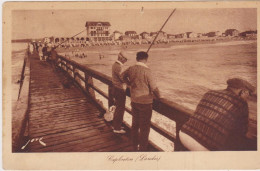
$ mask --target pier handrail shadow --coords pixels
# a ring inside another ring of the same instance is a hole
[[[101,110],[105,112],[111,106],[114,104],[112,94],[112,78],[100,72],[94,70],[88,67],[82,65],[61,55],[58,54],[57,65],[61,70],[65,72],[68,77],[73,80],[80,89],[88,96],[92,97]],[[163,128],[157,124],[153,123],[151,124],[151,128],[161,135],[174,143],[174,151],[181,151],[186,150],[180,141],[179,136],[179,132],[181,127],[189,118],[192,114],[192,111],[169,100],[163,98],[161,99],[154,99],[153,104],[153,110],[162,115],[175,122],[176,124],[176,128],[174,132],[170,132],[164,128]],[[100,81],[108,86],[108,94],[93,84],[93,78]],[[94,91],[98,93],[108,100],[107,108],[96,100]],[[163,151],[162,149],[153,142],[149,141],[151,145],[158,149],[158,150]],[[126,106],[126,111],[131,115],[131,109]],[[127,88],[126,94],[130,97],[130,92]]]

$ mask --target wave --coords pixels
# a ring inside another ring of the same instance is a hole
[[[12,43],[12,51],[14,52],[21,51],[27,49],[27,43]]]
[[[179,49],[190,48],[197,47],[195,48],[206,47],[222,46],[242,45],[243,44],[251,44],[256,42],[255,40],[251,40],[249,41],[236,41],[222,42],[218,42],[211,44],[199,44],[189,45],[191,44],[187,45],[176,45],[169,47],[172,49]],[[165,50],[165,48],[155,48],[157,49],[152,49],[155,50]]]

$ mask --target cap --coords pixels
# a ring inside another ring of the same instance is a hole
[[[250,91],[252,93],[254,93],[256,89],[255,88],[254,86],[247,81],[240,78],[231,78],[233,79],[228,79],[227,82],[228,86],[231,86],[229,87],[240,89],[240,88],[242,89],[246,89]]]
[[[120,51],[118,55],[118,59],[120,57],[122,57],[126,59],[128,59],[127,56],[126,52],[124,51]]]

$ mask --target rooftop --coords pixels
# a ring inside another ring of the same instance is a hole
[[[85,27],[92,26],[97,26],[99,24],[102,26],[110,26],[112,25],[108,22],[94,21],[87,21],[85,25]]]

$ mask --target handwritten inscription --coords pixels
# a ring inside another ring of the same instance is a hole
[[[26,146],[31,142],[32,143],[33,142],[37,142],[38,141],[41,145],[46,146],[46,144],[42,141],[43,137],[39,138],[35,138],[34,140],[34,138],[30,140],[26,141],[28,142],[20,149],[25,149]]]
[[[136,157],[132,157],[124,155],[119,156],[113,155],[109,155],[107,158],[107,160],[113,162],[113,163],[120,162],[141,162],[150,161],[154,161],[158,162],[161,158],[162,157],[157,155],[141,154]]]

